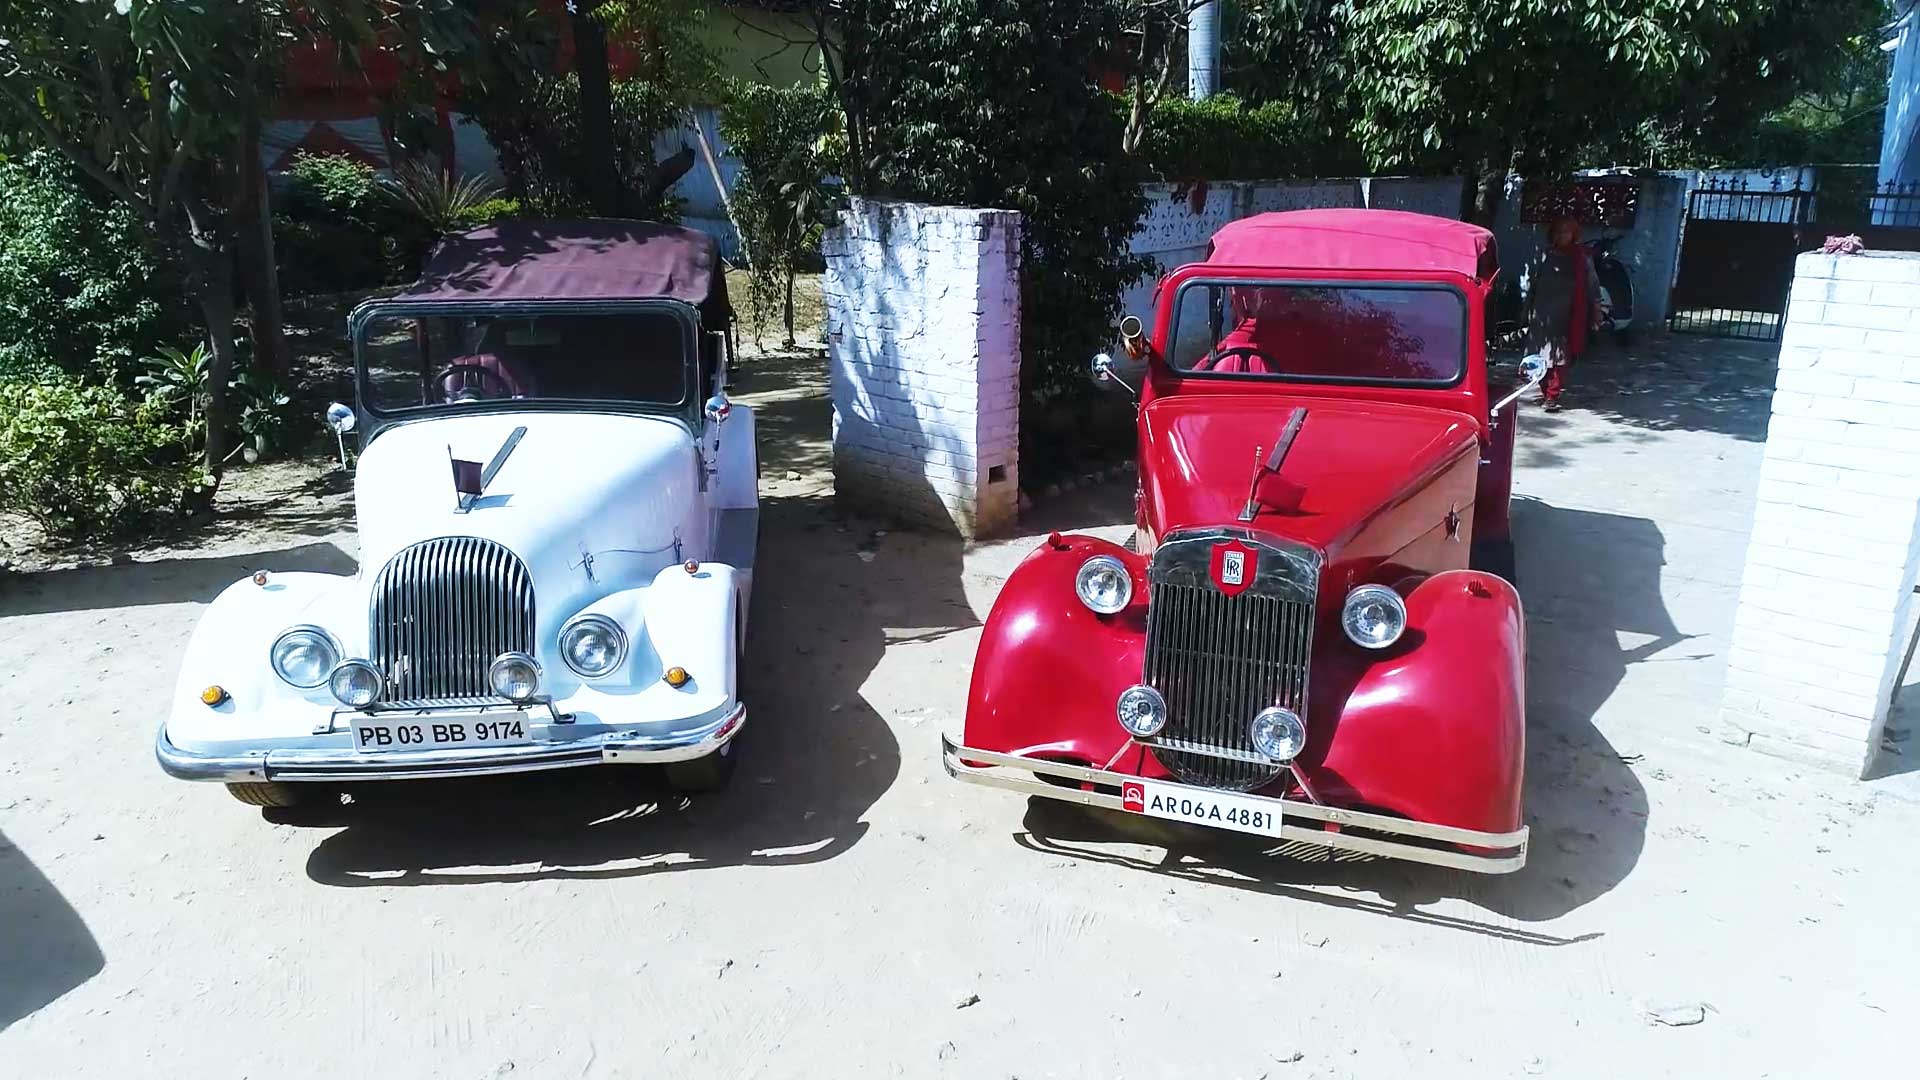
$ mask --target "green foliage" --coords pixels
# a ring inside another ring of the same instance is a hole
[[[1128,252],[1128,240],[1147,206],[1138,186],[1149,177],[1139,159],[1120,154],[1125,122],[1093,80],[1092,58],[1105,54],[1120,32],[1114,5],[1093,0],[849,0],[839,5],[843,29],[832,61],[849,133],[848,179],[859,194],[1018,210],[1022,221],[1022,387],[1029,415],[1091,387],[1083,372],[1088,353],[1112,335],[1122,292],[1151,266]]]
[[[731,191],[732,208],[749,262],[749,328],[757,340],[764,331],[769,313],[781,306],[786,346],[794,343],[792,292],[798,264],[808,252],[817,252],[820,232],[839,196],[827,179],[839,170],[827,149],[837,113],[836,102],[823,86],[778,87],[739,82],[731,87],[721,120],[721,132],[744,167]]]
[[[301,154],[291,163],[273,200],[275,244],[282,292],[295,295],[371,288],[397,278],[402,246],[419,247],[403,228],[404,222],[386,198],[374,168],[347,154]]]
[[[126,209],[99,200],[79,184],[72,168],[56,155],[37,151],[0,164],[0,380],[39,378],[59,370],[105,382],[125,378],[132,360],[182,332],[176,306],[165,302],[170,282],[140,225]]]
[[[495,201],[499,196],[499,187],[490,178],[478,174],[456,177],[419,162],[401,164],[395,169],[393,179],[382,186],[382,195],[401,215],[437,237],[459,228],[461,222],[483,205]]]
[[[521,217],[524,213],[521,203],[514,198],[496,197],[461,207],[454,215],[454,232],[479,227],[501,220]]]
[[[26,513],[57,538],[120,536],[179,515],[206,498],[211,488],[206,471],[193,461],[185,430],[165,420],[163,409],[134,405],[113,389],[62,379],[56,381],[0,383],[0,487],[9,509]]]
[[[472,120],[480,125],[497,151],[510,194],[539,216],[564,216],[589,212],[591,202],[587,177],[587,154],[581,136],[578,77],[570,74],[559,78],[542,78],[523,86],[504,86],[469,92],[462,103]],[[611,83],[614,167],[622,183],[635,192],[647,189],[656,169],[653,147],[656,133],[678,126],[683,107],[672,88],[635,78]],[[671,203],[639,208],[639,216],[666,219],[676,216]]]
[[[1350,131],[1377,169],[1559,169],[1575,164],[1594,146],[1631,142],[1636,131],[1658,128],[1676,142],[1693,142],[1718,131],[1749,130],[1833,65],[1845,40],[1879,17],[1879,0],[1418,0],[1247,0],[1228,39],[1228,83],[1253,100],[1294,101],[1304,118],[1328,136]]]
[[[175,347],[160,348],[134,382],[143,395],[148,413],[181,431],[184,441],[197,446],[205,440],[205,411],[214,357],[203,342],[188,350]],[[290,399],[267,375],[243,368],[229,380],[230,427],[236,449],[250,464],[286,447],[290,438],[289,413]]]
[[[1343,144],[1310,128],[1287,102],[1270,102],[1252,107],[1232,95],[1224,94],[1199,102],[1181,98],[1164,99],[1153,107],[1137,152],[1155,175],[1164,180],[1243,180],[1357,173],[1365,168],[1357,147]],[[1118,98],[1115,105],[1123,111],[1131,106],[1125,98]]]

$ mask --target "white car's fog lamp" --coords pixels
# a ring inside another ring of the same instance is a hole
[[[1290,762],[1304,749],[1306,738],[1305,724],[1297,714],[1286,708],[1275,706],[1263,710],[1254,717],[1250,731],[1252,745],[1259,753],[1276,762]]]
[[[627,651],[627,638],[621,627],[612,618],[597,614],[576,616],[563,628],[559,637],[560,652],[564,663],[575,673],[585,678],[596,678],[604,676],[616,669],[624,659]]]
[[[539,691],[541,670],[537,662],[529,655],[519,652],[507,652],[492,661],[488,674],[490,687],[496,695],[516,703],[524,703],[531,700]]]
[[[354,708],[364,708],[377,701],[384,687],[384,681],[378,671],[366,660],[350,659],[337,666],[331,674],[328,681],[331,692],[340,703]]]
[[[1131,599],[1132,582],[1126,566],[1114,556],[1097,555],[1084,562],[1076,574],[1075,585],[1077,596],[1087,608],[1097,613],[1110,615],[1125,609]]]
[[[326,683],[330,674],[342,658],[338,645],[326,631],[318,627],[303,625],[288,629],[275,640],[270,650],[270,663],[276,674],[289,685],[302,689],[314,689]]]
[[[1385,586],[1370,584],[1360,586],[1351,591],[1344,604],[1341,619],[1343,628],[1349,639],[1359,646],[1370,649],[1384,649],[1398,641],[1406,627],[1407,615],[1404,603],[1395,591]]]
[[[1165,725],[1168,717],[1166,703],[1162,695],[1150,686],[1136,685],[1123,692],[1118,699],[1116,707],[1118,721],[1122,727],[1135,737],[1147,737],[1157,734]]]

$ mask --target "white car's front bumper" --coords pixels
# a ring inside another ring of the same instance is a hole
[[[353,750],[344,733],[315,740],[316,745],[203,753],[174,745],[163,723],[156,738],[156,756],[163,771],[178,779],[233,783],[256,782],[349,782],[440,778],[511,773],[604,764],[653,764],[693,760],[718,751],[737,735],[746,718],[745,704],[738,704],[700,725],[663,733],[632,729],[604,731],[568,738],[550,734],[523,744],[473,748],[365,752]]]

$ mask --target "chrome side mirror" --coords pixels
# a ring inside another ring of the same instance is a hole
[[[731,403],[724,393],[716,393],[705,402],[704,413],[709,423],[718,424],[725,421],[731,410]]]
[[[354,430],[357,424],[357,416],[352,408],[342,403],[334,402],[327,407],[323,417],[324,425],[336,435],[336,441],[340,459],[343,469],[348,465],[346,452],[344,446],[344,436]]]
[[[1491,407],[1490,416],[1496,418],[1505,409],[1529,390],[1541,383],[1547,374],[1548,366],[1546,359],[1537,353],[1524,357],[1519,364],[1519,370],[1522,380],[1522,384]]]
[[[1114,382],[1137,394],[1133,387],[1120,378],[1115,369],[1115,362],[1109,353],[1102,352],[1095,355],[1090,364],[1090,370],[1095,382]]]

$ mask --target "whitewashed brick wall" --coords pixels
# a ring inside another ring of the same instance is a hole
[[[955,531],[969,539],[1011,526],[1017,514],[1020,341],[1020,216],[1017,212],[855,199],[823,239],[836,494],[841,503],[911,523]]]
[[[1726,738],[1765,751],[1858,772],[1880,741],[1920,567],[1920,252],[1870,252],[1853,256],[1800,255],[1792,290],[1746,568],[1736,618],[1721,720]]]

